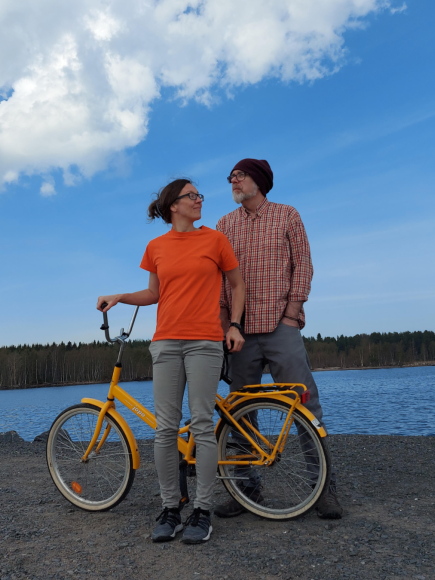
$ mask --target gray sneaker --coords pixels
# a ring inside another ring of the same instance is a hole
[[[178,508],[165,508],[162,512],[155,520],[159,522],[152,533],[151,538],[153,542],[161,542],[173,540],[178,532],[182,531],[184,526],[181,522],[181,516]]]
[[[186,527],[180,542],[191,544],[198,544],[209,540],[212,530],[210,515],[209,511],[202,510],[201,508],[196,508],[186,521]]]

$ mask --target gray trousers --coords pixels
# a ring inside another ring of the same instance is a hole
[[[277,327],[273,332],[244,335],[245,343],[241,351],[229,356],[229,376],[234,380],[230,388],[232,392],[240,389],[245,385],[261,383],[264,366],[268,363],[272,377],[275,382],[286,382],[301,383],[306,386],[310,394],[310,401],[305,405],[322,424],[323,411],[320,404],[318,390],[310,369],[310,365],[301,334],[298,328],[279,323]],[[259,486],[260,481],[259,476],[256,470],[250,469],[244,482],[244,486],[253,487]],[[304,433],[299,432],[301,447],[304,448],[305,442]],[[331,473],[331,485],[335,487],[335,474]],[[313,467],[308,466],[310,472]]]
[[[320,404],[318,390],[310,369],[309,361],[301,335],[298,328],[279,323],[276,329],[270,333],[264,333],[244,335],[245,343],[241,351],[229,356],[229,367],[230,375],[233,380],[231,387],[232,392],[238,390],[245,385],[261,383],[264,366],[268,363],[272,377],[275,382],[291,382],[304,384],[310,393],[310,401],[305,405],[321,422],[323,414]]]
[[[177,444],[177,436],[182,416],[182,402],[187,379],[189,409],[191,414],[190,430],[196,443],[196,454],[197,492],[194,507],[209,510],[212,502],[212,493],[216,475],[217,463],[217,445],[214,430],[213,416],[216,396],[222,363],[223,353],[222,342],[203,340],[171,340],[151,342],[150,351],[153,361],[153,389],[157,427],[155,437],[155,462],[158,474],[163,507],[173,508],[178,506],[180,497],[179,482],[179,456]]]

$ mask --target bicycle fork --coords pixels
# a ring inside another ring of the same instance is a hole
[[[100,435],[101,430],[104,418],[109,408],[115,408],[114,399],[112,392],[113,387],[117,385],[118,383],[121,371],[121,366],[115,366],[107,400],[102,407],[98,417],[93,437],[92,438],[86,451],[81,460],[84,463],[86,463],[92,450]],[[96,455],[97,454],[106,440],[111,430],[111,425],[107,424],[105,431],[95,451]]]

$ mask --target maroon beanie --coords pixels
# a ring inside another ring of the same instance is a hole
[[[232,173],[236,170],[244,171],[250,175],[259,188],[262,194],[265,195],[273,188],[273,173],[268,162],[265,160],[260,160],[248,158],[240,161],[235,165],[231,172]]]

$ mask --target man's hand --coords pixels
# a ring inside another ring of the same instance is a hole
[[[235,326],[231,326],[228,331],[225,338],[228,349],[232,352],[239,352],[242,348],[245,341],[240,332]]]
[[[291,320],[287,318],[282,318],[281,321],[284,324],[288,326],[299,328],[299,323],[296,321]]]
[[[289,301],[285,310],[284,315],[293,318],[298,319],[299,314],[302,307],[303,303],[302,301]],[[281,322],[288,326],[299,328],[299,324],[297,320],[292,320],[289,318],[282,317]]]

